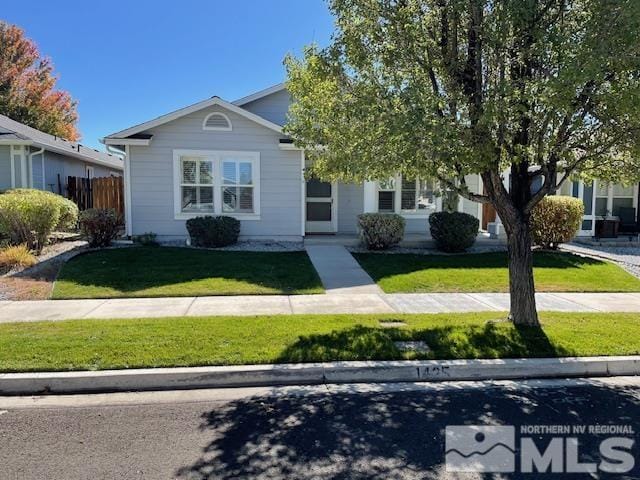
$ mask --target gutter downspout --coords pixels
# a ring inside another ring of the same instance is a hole
[[[124,204],[125,210],[125,236],[129,238],[132,236],[131,200],[130,165],[130,146],[125,144],[125,150],[124,152],[110,145],[106,145],[107,151],[112,154],[116,155],[124,160],[124,170],[123,174],[124,188],[124,194],[125,200]]]
[[[33,189],[33,156],[44,153],[44,147],[41,147],[40,149],[34,152],[29,153],[29,166],[30,170],[29,181],[29,187]],[[42,161],[42,189],[45,190],[45,178],[44,155]]]

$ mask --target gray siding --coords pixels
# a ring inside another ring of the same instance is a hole
[[[289,93],[285,89],[246,104],[241,107],[270,121],[279,125],[284,125],[287,120],[287,114],[291,100]]]
[[[48,151],[44,151],[45,167],[45,189],[62,195],[66,195],[67,176],[86,177],[86,166],[94,166],[94,177],[104,177],[108,176],[112,173],[122,174],[116,170],[88,163],[75,158]],[[34,156],[34,188],[41,188],[40,180],[36,181],[36,175],[39,180],[41,177],[41,172],[37,173],[36,162],[38,156]],[[60,175],[61,190],[58,186],[58,175]]]
[[[338,183],[338,234],[352,234],[357,233],[358,229],[357,224],[357,215],[363,213],[364,209],[364,189],[363,184],[348,184]]]
[[[187,239],[185,220],[175,220],[174,206],[173,149],[256,151],[260,153],[260,190],[261,220],[241,220],[241,237],[248,238],[300,239],[302,234],[302,189],[301,154],[297,151],[281,151],[278,145],[280,135],[245,118],[218,107],[211,107],[149,130],[154,136],[150,146],[134,146],[130,147],[131,200],[132,234],[137,235],[147,232],[155,232],[162,240]],[[214,111],[222,111],[231,119],[233,129],[229,132],[215,131],[203,131],[202,124],[205,116]]]
[[[0,191],[2,191],[11,188],[11,179],[10,146],[6,145],[0,145]]]

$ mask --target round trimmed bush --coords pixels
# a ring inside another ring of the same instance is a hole
[[[114,209],[96,209],[92,208],[81,212],[79,222],[82,233],[87,238],[90,247],[97,248],[108,247],[111,243],[118,235],[121,229],[123,223],[122,218]]]
[[[531,217],[531,231],[534,245],[549,249],[557,249],[559,244],[571,241],[579,231],[584,213],[584,206],[582,200],[569,196],[547,196],[533,209]]]
[[[442,251],[451,253],[460,252],[464,252],[474,244],[479,230],[479,220],[472,215],[460,212],[436,212],[429,216],[430,231],[438,249]]]
[[[240,221],[232,217],[226,216],[203,216],[187,220],[186,225],[187,230],[191,239],[191,243],[193,246],[209,248],[222,247],[237,243],[240,231]]]
[[[77,223],[78,210],[74,203],[54,193],[32,189],[14,189],[0,195],[0,231],[9,238],[11,243],[15,245],[25,244],[29,249],[41,250],[54,230],[71,228]]]
[[[367,249],[374,250],[382,250],[387,249],[401,241],[404,235],[405,223],[405,219],[399,215],[395,214],[373,213],[358,214],[358,222],[361,239]]]

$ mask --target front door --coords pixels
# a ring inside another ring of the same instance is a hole
[[[336,202],[334,201],[336,190],[336,185],[329,182],[323,182],[313,178],[306,181],[306,216],[305,231],[310,234],[317,233],[335,233],[337,229],[336,226]]]

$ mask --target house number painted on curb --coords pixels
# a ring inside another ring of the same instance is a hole
[[[428,366],[423,368],[422,372],[421,377],[448,377],[451,375],[449,371],[450,366],[444,365],[442,366],[436,365],[434,366]]]

